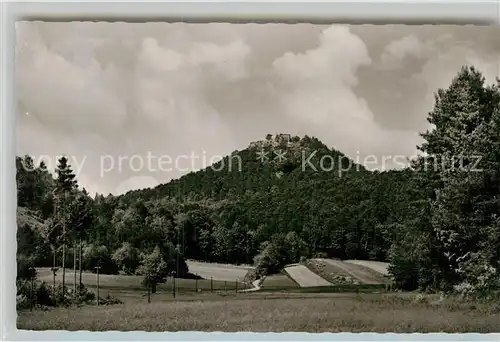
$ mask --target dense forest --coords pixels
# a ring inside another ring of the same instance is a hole
[[[267,136],[241,151],[236,151],[213,166],[151,189],[135,190],[119,196],[97,194],[93,199],[78,183],[66,158],[61,158],[54,174],[42,164],[34,165],[30,156],[16,157],[18,193],[18,278],[28,277],[31,267],[59,267],[59,273],[67,267],[93,271],[98,264],[102,273],[144,274],[146,280],[156,285],[174,270],[178,277],[190,277],[185,260],[191,259],[214,262],[256,264],[258,276],[278,272],[285,264],[316,256],[346,259],[366,259],[392,262],[390,269],[396,285],[403,289],[454,290],[469,294],[486,293],[500,286],[500,84],[486,85],[480,72],[471,67],[464,67],[453,80],[449,88],[436,91],[434,108],[427,115],[433,129],[423,133],[422,156],[410,162],[408,167],[402,170],[370,171],[355,163],[339,151],[328,147],[315,137],[290,137],[280,134]],[[303,155],[311,156],[305,169]],[[274,158],[285,152],[286,158]]]

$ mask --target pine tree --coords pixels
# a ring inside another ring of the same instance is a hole
[[[55,219],[56,225],[60,225],[62,231],[59,237],[62,247],[62,288],[65,292],[66,245],[70,236],[71,232],[69,225],[71,216],[71,203],[73,194],[78,187],[76,177],[73,172],[67,158],[64,156],[59,158],[56,173],[57,176],[55,184]]]
[[[74,210],[75,216],[74,214],[73,225],[75,232],[76,237],[78,241],[79,281],[79,288],[81,291],[82,285],[82,275],[83,239],[87,236],[88,232],[92,225],[94,221],[94,215],[92,205],[92,200],[89,196],[85,188],[83,188],[82,192],[78,194],[78,195],[75,201]]]
[[[498,224],[498,215],[500,208],[499,172],[500,168],[499,150],[500,125],[498,125],[500,107],[500,94],[497,86],[485,86],[483,76],[472,67],[464,67],[447,90],[438,90],[435,108],[429,115],[429,122],[434,125],[434,129],[423,134],[425,142],[420,149],[437,160],[432,173],[438,177],[435,190],[438,195],[432,202],[431,224],[438,240],[449,271],[444,280],[449,285],[461,284],[460,289],[475,292],[488,286],[498,280],[500,266],[499,262],[500,228]]]

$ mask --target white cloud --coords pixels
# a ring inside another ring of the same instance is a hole
[[[485,33],[490,28],[471,28],[481,39],[471,36],[457,40],[454,30],[397,27],[395,32],[379,27],[349,28],[345,26],[323,27],[308,24],[294,25],[173,24],[163,23],[130,24],[126,23],[57,23],[27,22],[16,25],[16,88],[18,100],[17,152],[23,154],[58,156],[63,153],[85,161],[78,179],[91,192],[109,193],[163,182],[178,177],[186,171],[157,172],[145,168],[136,172],[127,167],[114,169],[101,175],[101,155],[145,157],[149,152],[158,156],[205,155],[207,159],[247,147],[250,139],[262,138],[267,133],[287,132],[312,135],[350,155],[412,155],[415,150],[418,129],[411,126],[407,131],[391,129],[379,123],[381,116],[396,121],[424,120],[432,105],[432,100],[424,100],[440,86],[446,85],[462,63],[469,61],[485,69],[488,78],[498,75],[498,44]],[[194,169],[204,166],[199,160]],[[416,57],[422,65],[413,65]],[[365,88],[364,96],[360,95],[360,88]]]
[[[391,42],[386,47],[380,58],[381,62],[381,66],[386,69],[393,70],[401,67],[401,63],[405,58],[410,57],[418,58],[422,56],[423,48],[423,44],[418,37],[413,34]]]
[[[284,109],[287,114],[302,121],[310,131],[326,142],[352,157],[359,155],[363,158],[369,155],[412,153],[418,140],[415,132],[404,132],[390,131],[382,128],[375,122],[373,114],[364,99],[358,97],[354,92],[354,88],[359,82],[357,74],[360,68],[369,66],[372,62],[365,44],[359,37],[353,34],[345,27],[330,27],[321,33],[319,47],[302,54],[294,54],[288,53],[274,61],[275,69],[285,84],[287,90],[281,101]],[[403,135],[405,143],[400,142]],[[393,144],[397,139],[400,143]]]
[[[72,34],[60,37],[51,48],[39,35],[37,23],[20,25],[18,32],[18,41],[27,41],[27,47],[18,50],[17,85],[18,98],[22,101],[23,112],[29,112],[30,116],[22,119],[18,132],[20,137],[18,147],[19,153],[44,154],[57,152],[78,157],[88,156],[84,178],[92,178],[105,192],[114,190],[112,183],[127,176],[127,170],[120,170],[106,175],[106,179],[99,179],[100,170],[99,159],[100,154],[129,155],[135,154],[144,155],[149,151],[171,155],[188,154],[193,150],[202,148],[206,153],[224,154],[232,151],[232,132],[225,125],[218,112],[205,101],[203,91],[205,86],[211,83],[210,79],[233,81],[248,76],[245,61],[251,49],[240,40],[221,45],[194,41],[189,51],[184,53],[162,45],[155,38],[147,37],[142,39],[133,63],[124,67],[115,61],[105,66],[97,60],[97,47],[106,46],[107,40],[94,32],[82,30],[77,41]],[[182,173],[175,170],[159,177],[164,181],[177,177]],[[119,45],[119,49],[129,52],[126,47]],[[31,139],[39,140],[35,145]]]

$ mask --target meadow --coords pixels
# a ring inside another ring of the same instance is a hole
[[[234,291],[246,289],[252,287],[237,278],[234,280],[234,272],[229,271],[225,278],[220,272],[215,274],[221,276],[222,280],[217,278],[211,277],[200,279],[187,279],[175,278],[175,290],[181,292],[202,292],[225,291]],[[99,286],[101,295],[109,293],[114,296],[123,292],[135,291],[144,292],[147,290],[141,285],[142,277],[133,275],[115,275],[99,274]],[[97,274],[83,271],[82,278],[82,283],[87,287],[93,289],[97,288]],[[53,277],[52,272],[48,269],[38,269],[38,280],[53,284]],[[174,282],[172,277],[168,277],[164,283],[158,285],[158,292],[169,292],[173,291]],[[66,270],[65,282],[69,287],[73,286],[75,279],[73,270]],[[56,276],[56,282],[62,282],[62,273],[60,270]],[[80,276],[77,271],[77,283]]]
[[[231,332],[240,331],[273,332],[295,331],[306,332],[395,332],[399,333],[426,332],[472,332],[487,333],[500,331],[500,307],[491,304],[486,305],[441,301],[430,298],[415,302],[415,295],[383,294],[370,293],[366,294],[340,293],[289,293],[285,291],[276,293],[258,292],[247,293],[183,295],[174,298],[164,294],[155,295],[150,305],[138,297],[126,299],[123,304],[106,306],[88,306],[68,308],[56,308],[45,311],[20,312],[18,316],[18,328],[33,330],[81,330],[102,331],[113,330],[130,331],[134,330],[153,331],[220,331]]]
[[[176,290],[174,298],[172,278],[159,286],[157,293],[151,295],[151,303],[148,303],[146,290],[140,285],[141,277],[121,275],[100,275],[100,297],[110,295],[121,300],[122,304],[104,305],[85,305],[18,311],[18,329],[39,330],[80,330],[103,331],[112,330],[131,331],[135,330],[154,331],[239,331],[276,332],[290,331],[315,332],[477,332],[483,333],[500,331],[500,304],[490,304],[466,303],[449,299],[442,300],[436,296],[413,293],[385,292],[385,284],[331,284],[327,286],[301,286],[285,271],[265,278],[258,291],[243,292],[251,286],[236,281],[201,279],[176,279]],[[246,267],[200,263],[195,266],[207,276],[212,269],[218,277],[241,278],[241,270],[249,271]],[[96,291],[97,274],[83,273],[84,284],[92,291]],[[48,269],[40,269],[38,278],[51,284],[52,276]],[[65,278],[69,287],[73,284],[74,274],[69,270]],[[56,281],[61,282],[60,271]],[[229,269],[224,275],[222,269]],[[320,276],[311,272],[314,277]]]

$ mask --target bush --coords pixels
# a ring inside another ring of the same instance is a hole
[[[85,287],[84,288],[83,283],[81,289],[80,287],[79,302],[82,303],[89,303],[93,302],[96,298],[96,296],[94,292],[90,291]]]
[[[243,283],[250,285],[251,285],[253,281],[255,281],[258,277],[257,271],[254,269],[250,270],[246,274],[243,279]]]
[[[328,258],[328,254],[325,252],[316,252],[315,254],[314,252],[313,258],[321,258],[323,259]]]
[[[16,309],[19,310],[27,309],[31,306],[30,305],[29,297],[23,294],[18,294],[16,297]]]
[[[53,306],[54,304],[52,292],[52,288],[45,282],[33,281],[33,291],[31,288],[31,281],[22,280],[18,280],[16,284],[17,286],[17,298],[16,296],[17,306],[16,304],[18,310],[30,308],[30,299],[33,299],[33,306]]]
[[[46,306],[52,306],[54,305],[53,298],[53,293],[52,295],[53,290],[51,286],[45,282],[41,282],[36,288],[35,295],[35,302],[37,305]]]
[[[16,259],[17,265],[17,279],[20,280],[24,279],[27,280],[36,277],[36,270],[33,268],[35,264],[34,262],[34,258],[21,254],[19,254]]]
[[[100,298],[100,305],[101,303],[104,305],[109,305],[122,304],[123,302],[119,299],[115,297],[112,297],[108,292],[108,294],[104,299]]]
[[[83,286],[79,289],[79,294],[75,299],[73,289],[65,286],[64,291],[61,284],[56,285],[55,301],[52,286],[45,282],[33,281],[33,292],[31,292],[31,282],[29,281],[21,280],[17,282],[17,287],[16,306],[18,310],[28,309],[30,306],[30,298],[32,298],[34,307],[68,306],[74,304],[93,304],[96,300],[96,295]],[[117,303],[120,301],[109,296],[102,300],[106,303]]]

